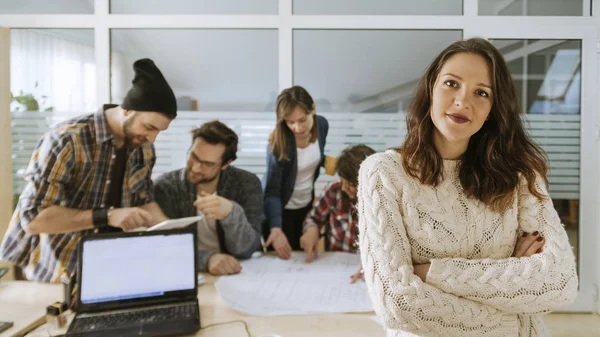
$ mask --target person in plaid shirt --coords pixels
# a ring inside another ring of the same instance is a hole
[[[20,197],[0,249],[0,260],[10,261],[22,269],[25,279],[43,282],[58,282],[63,274],[73,274],[76,269],[77,243],[80,236],[99,231],[126,231],[139,227],[148,227],[167,218],[153,200],[151,174],[156,158],[153,143],[158,133],[166,129],[175,117],[177,109],[175,96],[160,71],[150,59],[140,59],[133,64],[135,75],[133,85],[120,105],[105,105],[95,113],[74,118],[58,125],[44,135],[36,145],[25,175],[27,183]]]
[[[336,166],[336,171],[341,180],[326,185],[319,199],[314,203],[313,207],[304,220],[303,229],[303,234],[300,240],[301,247],[306,253],[306,261],[311,262],[318,254],[317,246],[322,232],[324,232],[325,240],[325,249],[331,251],[339,251],[355,253],[357,249],[358,235],[358,222],[356,210],[358,175],[361,162],[376,151],[363,144],[346,148],[339,157]]]

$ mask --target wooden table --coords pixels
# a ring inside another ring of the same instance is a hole
[[[0,334],[1,337],[17,335],[23,330],[31,330],[27,328],[40,319],[45,320],[45,309],[47,305],[57,301],[62,301],[62,285],[32,282],[26,281],[0,281],[0,321],[10,321],[14,322],[14,326],[10,329]]]
[[[198,290],[198,296],[200,308],[201,326],[205,327],[213,324],[241,320],[247,323],[252,337],[272,336],[291,337],[310,336],[345,337],[349,336],[370,337],[385,336],[385,331],[374,319],[374,313],[360,314],[340,314],[285,316],[266,317],[262,316],[251,316],[235,311],[227,306],[217,292],[214,283],[218,278],[204,273],[206,284],[200,286]],[[58,285],[19,281],[0,282],[0,320],[9,320],[15,322],[15,327],[1,335],[10,336],[37,318],[44,315],[46,306],[51,303],[62,298],[62,287]],[[248,335],[242,323],[233,323],[200,330],[195,336],[209,337],[216,336],[244,337]],[[32,336],[43,336],[44,327],[40,327]]]

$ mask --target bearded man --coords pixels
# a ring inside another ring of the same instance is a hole
[[[168,218],[178,218],[205,215],[196,225],[198,233],[198,256],[197,261],[199,271],[208,272],[214,275],[226,275],[237,274],[242,270],[239,260],[248,258],[261,247],[260,230],[263,214],[263,197],[260,181],[256,175],[230,165],[237,157],[238,137],[234,131],[219,121],[213,121],[204,124],[199,128],[192,130],[192,144],[188,151],[186,167],[164,174],[155,181],[154,192],[156,201]]]
[[[74,118],[55,126],[38,141],[25,174],[26,186],[22,192],[3,241],[0,247],[0,260],[12,262],[16,267],[17,277],[39,282],[58,282],[63,273],[72,274],[76,271],[77,243],[80,236],[95,232],[127,231],[140,227],[148,227],[167,219],[153,200],[152,169],[156,160],[153,143],[158,133],[167,129],[178,112],[175,95],[160,71],[151,59],[140,59],[133,64],[135,74],[132,85],[121,105],[105,105],[95,113]]]

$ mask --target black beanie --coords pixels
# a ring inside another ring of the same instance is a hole
[[[128,92],[121,105],[122,108],[127,110],[146,111],[163,113],[170,118],[175,118],[177,114],[177,105],[175,96],[172,90],[160,71],[151,59],[146,58],[135,61],[133,65],[135,75],[132,81],[133,86]]]

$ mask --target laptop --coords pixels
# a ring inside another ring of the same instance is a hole
[[[197,297],[197,279],[196,256],[197,239],[195,228],[191,226],[187,228],[162,231],[97,234],[82,237],[79,242],[78,269],[78,283],[80,287],[77,297],[77,313],[65,336],[79,337],[112,336],[120,337],[133,336],[170,336],[194,333],[200,329],[199,307]]]

